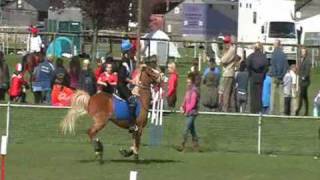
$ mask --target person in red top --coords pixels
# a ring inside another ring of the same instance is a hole
[[[169,75],[168,84],[168,88],[167,99],[168,107],[172,109],[175,108],[176,103],[177,99],[177,92],[178,80],[179,78],[176,70],[176,66],[174,62],[172,62],[168,64],[168,71]]]
[[[22,103],[25,99],[24,97],[25,95],[25,87],[29,86],[28,85],[28,84],[24,79],[24,75],[22,71],[22,66],[19,62],[16,66],[16,70],[13,74],[11,78],[11,80],[9,92],[10,100],[16,102],[17,102],[20,100]]]
[[[116,87],[118,82],[118,78],[117,73],[114,73],[113,70],[112,64],[107,64],[105,70],[99,77],[97,81],[98,87],[98,92],[104,91],[105,92],[112,94],[114,91],[115,87]]]

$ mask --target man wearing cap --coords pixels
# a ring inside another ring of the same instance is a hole
[[[37,53],[41,52],[41,49],[43,45],[42,42],[41,38],[38,34],[38,29],[34,27],[32,27],[31,29],[30,27],[31,35],[29,38],[27,46],[28,46],[27,48],[29,53]]]
[[[223,68],[222,79],[223,98],[222,107],[222,111],[224,112],[228,112],[230,107],[232,96],[232,91],[234,82],[235,70],[236,63],[239,59],[239,58],[236,54],[236,48],[234,44],[233,45],[233,40],[234,38],[230,36],[225,36],[224,39],[224,44],[225,48],[224,53],[221,59],[221,63]]]

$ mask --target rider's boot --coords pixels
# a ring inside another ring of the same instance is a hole
[[[135,96],[130,96],[128,100],[129,104],[129,110],[130,114],[129,123],[129,133],[137,132],[138,130],[138,126],[136,124],[136,106],[137,100]]]

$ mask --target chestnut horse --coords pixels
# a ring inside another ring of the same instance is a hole
[[[91,142],[92,143],[98,132],[102,130],[106,125],[108,121],[111,121],[119,127],[121,128],[128,129],[129,125],[127,120],[125,121],[116,119],[114,112],[113,101],[113,95],[102,92],[94,95],[90,97],[89,94],[83,91],[77,91],[74,95],[71,101],[71,108],[68,112],[64,119],[61,123],[61,126],[63,133],[69,132],[74,134],[76,119],[83,115],[88,114],[94,120],[93,125],[89,128],[87,132]],[[139,128],[138,132],[132,134],[133,144],[129,150],[123,150],[119,152],[124,156],[127,157],[134,155],[135,159],[138,160],[138,152],[139,150],[141,137],[143,132],[143,128],[147,125],[147,119],[148,111],[151,99],[151,85],[156,83],[160,83],[162,76],[158,71],[149,67],[143,66],[140,71],[140,80],[137,86],[138,88],[140,105],[141,109],[139,114],[136,120],[137,125]]]

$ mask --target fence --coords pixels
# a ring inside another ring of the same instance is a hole
[[[250,153],[280,155],[308,155],[317,156],[320,152],[320,139],[319,118],[311,117],[297,117],[251,114],[227,113],[211,112],[200,112],[200,115],[197,119],[197,129],[200,135],[200,140],[203,151],[237,152],[242,153]],[[10,128],[10,143],[17,144],[32,142],[43,143],[55,143],[59,144],[72,143],[87,143],[87,139],[85,131],[89,126],[91,122],[87,121],[82,121],[78,130],[80,133],[75,137],[62,137],[58,132],[58,125],[66,111],[60,109],[66,109],[67,107],[59,107],[11,104],[11,111]],[[183,130],[184,122],[177,120],[184,117],[174,114],[166,114],[163,120],[164,127],[161,147],[171,147],[179,143],[181,139],[180,135]],[[108,139],[108,145],[130,144],[129,138],[123,134],[119,137],[119,130],[108,128],[108,138],[112,133],[112,138]],[[1,113],[6,111],[8,104],[0,104],[1,117],[7,113]],[[143,142],[148,142],[148,137],[145,136]],[[1,128],[5,127],[2,122]],[[152,130],[148,126],[147,130]],[[166,113],[170,111],[163,110]]]
[[[209,49],[213,49],[215,58],[219,61],[222,51],[221,41],[217,40],[198,41],[186,40],[176,37],[172,37],[175,38],[171,40],[142,38],[149,48],[149,50],[153,43],[157,43],[159,47],[156,51],[166,55],[165,59],[168,59],[170,51],[174,45],[178,48],[181,55],[178,59],[189,58],[198,58],[204,61],[206,60],[206,55],[210,55]],[[90,54],[92,38],[92,32],[88,31],[85,31],[80,33],[45,33],[47,32],[40,33],[44,43],[47,47],[55,39],[62,36],[67,37],[71,39],[71,54],[84,52],[85,53]],[[28,38],[30,33],[20,30],[15,30],[9,31],[1,30],[0,33],[0,48],[8,54],[11,53],[21,53],[27,50],[28,44]],[[97,52],[97,56],[100,57],[104,56],[108,53],[112,53],[115,57],[120,56],[120,41],[124,38],[123,33],[106,32],[102,32],[98,35]],[[310,54],[313,66],[315,67],[319,66],[320,55],[319,46],[307,46],[310,50]],[[301,45],[283,44],[284,50],[290,54],[290,59],[297,60],[297,56],[291,53],[298,52]],[[238,49],[244,48],[248,50],[247,55],[249,54],[252,43],[236,43]],[[270,52],[272,49],[272,44],[264,44],[266,52]],[[146,53],[147,56],[153,53]],[[166,42],[170,42],[167,45]]]

